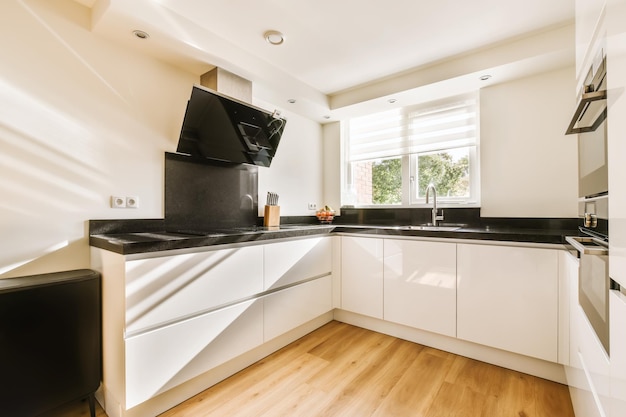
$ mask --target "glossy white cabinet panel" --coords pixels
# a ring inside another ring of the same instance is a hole
[[[549,249],[496,246],[473,244],[458,244],[457,252],[457,337],[469,341],[557,363],[558,313],[558,251]]]
[[[342,236],[342,261],[341,266],[342,294],[341,308],[346,310],[365,315],[382,319],[383,315],[383,239],[372,238],[352,237]]]
[[[456,243],[447,243],[384,239],[384,319],[390,321],[421,329],[454,337],[456,336]]]
[[[626,84],[626,23],[626,2],[622,0],[608,0],[607,5],[606,23],[607,27],[607,63],[608,141],[609,197],[609,232],[610,236],[609,265],[609,276],[626,288],[626,165],[625,161],[626,149]]]
[[[610,337],[611,354],[610,361],[610,417],[617,417],[626,415],[626,296],[618,291],[612,291],[609,297],[610,301]]]
[[[576,58],[576,71],[577,77],[581,83],[588,71],[598,47],[597,42],[600,37],[600,33],[603,29],[602,23],[603,11],[605,0],[575,0],[575,16],[576,22],[575,26]]]
[[[265,290],[279,287],[306,279],[320,276],[331,273],[332,265],[332,242],[330,237],[318,237],[264,245],[264,277],[265,281],[264,286]]]
[[[244,247],[136,260],[126,262],[126,332],[131,334],[209,309],[225,303],[229,303],[262,292],[263,288],[263,246]]]
[[[285,289],[269,295],[264,298],[264,341],[268,341],[289,331],[319,316],[332,310],[332,277],[330,275]]]
[[[608,417],[610,396],[610,364],[609,359],[600,341],[597,337],[591,325],[585,316],[583,310],[578,305],[578,353],[580,358],[580,362],[588,383],[593,403],[600,414]],[[590,399],[586,399],[590,404],[586,405],[589,409],[592,405]]]
[[[131,408],[161,393],[205,372],[222,363],[260,345],[263,341],[263,300],[251,300],[153,331],[125,339],[126,371],[126,409]]]
[[[558,363],[565,365],[570,365],[570,311],[572,304],[572,286],[577,284],[578,280],[579,262],[578,257],[567,251],[559,251],[559,280],[558,303],[559,307],[558,322]],[[577,303],[577,297],[573,301]]]

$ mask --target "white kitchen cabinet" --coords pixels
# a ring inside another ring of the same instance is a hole
[[[456,244],[452,243],[384,239],[384,320],[454,337],[456,336]]]
[[[330,274],[332,269],[332,237],[317,237],[264,245],[264,290],[281,287],[306,279]]]
[[[626,411],[626,295],[618,291],[613,290],[610,294],[610,349],[611,353],[610,362],[610,417],[617,417],[625,415]]]
[[[598,47],[597,42],[602,36],[601,32],[603,28],[602,20],[603,16],[603,11],[606,1],[604,0],[575,0],[575,17],[576,21],[575,28],[576,58],[576,70],[577,78],[582,82],[594,58],[593,54],[598,51]]]
[[[250,246],[174,255],[143,259],[130,260],[125,263],[125,295],[126,333],[131,334],[210,309],[223,304],[249,297],[263,291],[263,246]]]
[[[626,288],[626,165],[623,160],[626,153],[626,93],[626,37],[626,2],[611,0],[607,2],[606,24],[607,28],[607,83],[608,121],[607,126],[609,185],[609,232],[610,236],[609,259],[609,276]]]
[[[264,299],[264,341],[268,341],[289,331],[319,316],[332,310],[332,279],[331,274],[323,277],[281,290],[268,295]]]
[[[585,388],[589,391],[582,394],[585,412],[593,415],[608,416],[610,396],[610,365],[609,358],[600,341],[597,337],[591,325],[587,319],[581,307],[577,305],[577,322],[578,350],[579,362],[586,379],[586,384]]]
[[[125,339],[126,374],[126,396],[125,407],[129,409],[150,399],[219,365],[262,344],[263,340],[263,300],[250,300],[187,320]]]
[[[92,266],[103,274],[103,393],[107,414],[116,417],[158,414],[207,386],[197,386],[198,379],[215,381],[227,376],[227,370],[237,371],[239,366],[249,366],[249,359],[281,344],[263,344],[332,311],[332,238],[314,238],[264,244],[234,245],[223,248],[205,248],[153,254],[122,255],[99,249],[92,249]]]
[[[576,255],[567,251],[559,251],[558,256],[559,261],[558,302],[559,309],[558,318],[558,363],[567,366],[570,364],[570,311],[573,305],[577,304],[577,297],[573,300],[572,289],[572,285],[577,285],[578,279],[579,261]]]
[[[458,244],[457,252],[457,337],[469,341],[557,363],[558,307],[558,251],[549,249],[497,246],[474,244]]]
[[[383,239],[373,238],[342,236],[341,287],[341,308],[353,312],[381,319],[383,318]]]

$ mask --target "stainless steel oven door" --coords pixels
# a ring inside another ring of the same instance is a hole
[[[609,355],[609,301],[610,279],[608,273],[608,247],[607,243],[599,239],[588,237],[567,237],[566,240],[578,251],[580,260],[579,279],[579,302],[586,316],[605,350]]]

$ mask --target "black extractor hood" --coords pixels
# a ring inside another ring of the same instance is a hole
[[[250,164],[260,166],[269,167],[275,154],[287,120],[280,117],[276,113],[271,113],[198,85],[194,85],[188,102],[177,149],[178,153],[225,162]]]

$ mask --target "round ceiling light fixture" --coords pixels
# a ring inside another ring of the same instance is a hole
[[[132,32],[134,36],[140,39],[147,39],[151,36],[146,32],[141,30],[135,30]]]
[[[479,77],[479,78],[481,81],[485,81],[489,80],[492,76],[488,74],[486,74]]]
[[[388,103],[392,104],[396,103],[397,100],[395,98],[391,98],[387,100],[388,102]]]
[[[296,99],[291,98],[291,99],[286,100],[289,102],[287,103],[294,104],[296,103]]]
[[[273,45],[279,45],[283,44],[285,40],[285,36],[280,32],[275,30],[269,30],[264,33],[264,37],[267,42]]]

